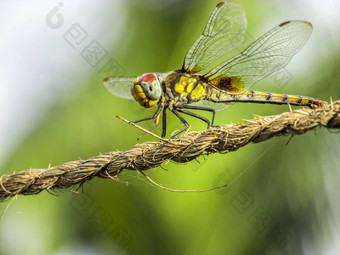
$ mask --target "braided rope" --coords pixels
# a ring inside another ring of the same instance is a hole
[[[81,184],[97,176],[103,178],[112,178],[116,176],[125,169],[132,170],[145,170],[156,167],[166,160],[170,160],[181,163],[190,161],[205,153],[227,152],[234,151],[242,147],[251,142],[257,143],[267,140],[275,136],[294,135],[302,134],[316,127],[321,126],[331,129],[340,129],[340,100],[331,104],[327,104],[323,107],[315,110],[309,109],[301,109],[272,116],[262,117],[247,121],[245,124],[239,125],[230,124],[212,128],[204,131],[197,131],[191,132],[184,136],[178,137],[165,142],[148,142],[136,145],[129,150],[104,153],[86,160],[73,161],[47,169],[33,169],[10,175],[0,178],[0,201],[19,194],[28,195],[36,194],[44,190],[65,189],[77,184]]]

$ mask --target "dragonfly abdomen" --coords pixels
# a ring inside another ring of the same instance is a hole
[[[278,93],[261,92],[249,90],[242,90],[236,92],[222,91],[218,91],[215,96],[213,92],[212,96],[208,100],[216,102],[222,102],[226,103],[231,102],[245,102],[258,103],[279,104],[288,104],[300,106],[307,106],[314,109],[323,106],[324,102],[320,100],[308,97],[296,95],[276,94]]]

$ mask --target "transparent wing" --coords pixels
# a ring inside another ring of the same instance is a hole
[[[202,34],[191,47],[187,53],[183,65],[183,69],[190,71],[194,73],[198,72],[222,55],[233,49],[242,43],[244,38],[244,34],[247,24],[245,13],[242,7],[238,4],[230,2],[220,2],[215,8],[210,16],[208,21]]]
[[[123,76],[119,77],[109,77],[104,79],[103,84],[106,89],[112,94],[118,97],[129,99],[133,99],[133,97],[131,93],[131,89],[133,86],[133,81],[138,77],[136,76]]]
[[[239,55],[217,66],[204,76],[208,78],[211,82],[216,84],[224,77],[232,77],[232,81],[231,86],[237,88],[248,88],[254,84],[255,82],[276,71],[281,69],[289,63],[291,59],[304,45],[310,36],[312,31],[312,25],[305,21],[288,21],[279,25],[265,34],[257,40]]]

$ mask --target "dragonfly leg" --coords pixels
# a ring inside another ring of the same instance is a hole
[[[167,126],[166,125],[166,113],[167,107],[165,107],[163,108],[162,123],[162,137],[163,139],[166,135]]]
[[[181,122],[185,125],[185,127],[176,133],[172,136],[171,136],[170,140],[171,139],[183,132],[189,128],[189,124],[188,123],[183,117],[179,115],[177,111],[174,109],[169,110],[178,118],[179,118]]]
[[[157,124],[158,126],[161,110],[163,109],[163,105],[159,105],[157,110],[152,117],[146,118],[132,122],[134,123],[138,123],[144,121],[155,119],[153,126],[147,131],[151,131],[156,128]],[[138,141],[142,136],[146,134],[148,132],[143,132],[145,133],[142,133],[140,137],[139,136]],[[164,138],[163,136],[162,138]]]
[[[150,120],[156,119],[154,125],[155,126],[157,126],[158,122],[158,119],[162,109],[163,109],[163,106],[159,106],[157,110],[152,117],[150,117],[138,120],[133,122],[133,123],[137,123]]]
[[[183,109],[178,108],[180,109],[176,109],[177,111],[188,115],[199,119],[207,123],[208,125],[208,129],[210,126],[210,121],[206,118],[199,115]]]
[[[208,128],[210,127],[214,127],[215,125],[214,126],[215,113],[215,109],[210,108],[206,107],[195,106],[191,105],[186,105],[182,106],[182,108],[195,110],[199,110],[212,112],[212,118],[211,123],[208,123]],[[200,118],[198,119],[200,119],[206,122],[206,121]],[[197,118],[199,117],[193,116]]]

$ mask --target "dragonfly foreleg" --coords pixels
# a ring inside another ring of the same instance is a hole
[[[157,110],[153,115],[154,116],[138,120],[133,122],[133,123],[137,123],[141,122],[155,119],[154,127],[157,126],[159,120],[159,116],[163,108],[164,107],[160,105]]]
[[[155,119],[153,126],[147,131],[153,131],[151,130],[155,129],[158,124],[160,116],[160,114],[163,108],[164,108],[163,105],[159,105],[157,110],[152,117],[146,118],[132,122],[134,123],[138,123],[144,121],[151,120]],[[144,134],[143,132],[139,139],[144,135],[148,132],[144,132]],[[161,137],[164,138],[164,136]]]
[[[186,109],[199,110],[212,112],[212,118],[211,123],[208,123],[208,128],[210,127],[214,127],[215,125],[214,126],[215,113],[215,109],[210,108],[206,107],[197,106],[189,105],[183,105],[182,108]],[[202,119],[204,117],[196,117],[200,115],[193,116],[195,115],[190,115],[192,116],[200,119],[206,122],[206,121]]]
[[[170,110],[176,117],[180,119],[180,120],[185,126],[185,127],[170,137],[172,138],[178,135],[183,132],[189,128],[189,124],[188,123],[183,117],[179,115],[177,111],[174,109],[170,109]]]

